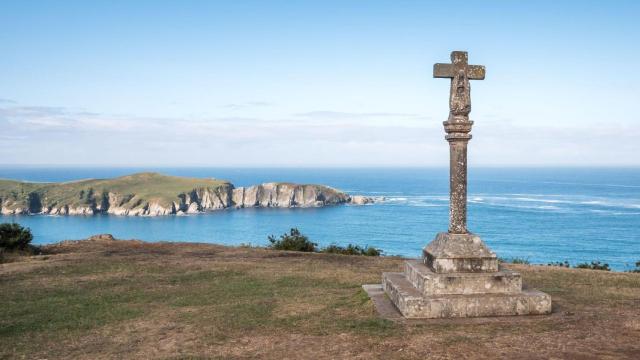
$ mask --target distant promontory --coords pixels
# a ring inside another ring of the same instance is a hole
[[[356,195],[351,196],[339,190],[323,185],[283,183],[267,183],[246,187],[236,187],[228,181],[209,178],[191,178],[171,176],[155,173],[139,173],[111,179],[91,179],[57,183],[40,183],[9,180],[0,180],[0,214],[5,215],[31,214],[66,215],[83,215],[106,214],[133,216],[153,216],[191,214],[231,208],[247,208],[251,207],[266,208],[321,207],[329,205],[348,204],[362,205],[373,202],[373,198]]]

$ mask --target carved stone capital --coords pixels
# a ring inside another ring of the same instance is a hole
[[[472,130],[473,121],[457,122],[445,121],[443,123],[445,131],[447,134],[458,133],[468,133]]]
[[[472,140],[472,136],[471,134],[459,133],[450,133],[445,136],[445,139],[450,142],[455,141],[463,141],[468,142],[471,138]]]

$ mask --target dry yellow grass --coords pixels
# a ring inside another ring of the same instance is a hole
[[[521,265],[511,265],[523,273],[526,283],[551,294],[554,301],[554,314],[547,316],[393,322],[379,319],[371,303],[361,289],[361,284],[378,282],[382,271],[399,271],[403,259],[284,252],[250,248],[233,248],[213,245],[97,240],[65,243],[47,248],[49,255],[28,258],[24,261],[0,265],[0,358],[94,359],[147,358],[363,358],[436,359],[487,358],[640,358],[640,275]]]

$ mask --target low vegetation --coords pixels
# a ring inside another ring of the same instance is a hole
[[[575,268],[582,269],[600,270],[605,271],[609,271],[611,270],[608,263],[602,263],[599,261],[591,261],[590,263],[584,262],[586,263],[580,263],[575,266]]]
[[[611,271],[609,264],[601,262],[602,261],[594,261],[575,264],[574,268],[579,269],[585,269],[607,271]],[[529,260],[524,258],[514,257],[516,258],[499,259],[500,262],[514,264],[522,264],[527,265],[531,264]],[[561,262],[559,261],[554,262],[550,262],[546,264],[548,266],[570,268],[570,263],[566,260]],[[638,272],[640,272],[640,261],[636,265]],[[635,272],[637,270],[631,270],[631,272]]]
[[[372,247],[367,246],[365,247],[361,247],[357,245],[350,244],[344,247],[338,245],[332,244],[324,248],[320,251],[324,253],[329,253],[347,255],[377,256],[379,256],[382,254],[382,250]]]
[[[629,272],[636,273],[640,273],[640,261],[639,261],[635,263],[635,269],[629,270]]]
[[[268,247],[274,250],[287,250],[292,251],[313,252],[317,252],[317,244],[309,240],[307,236],[303,235],[297,228],[292,228],[288,234],[282,234],[278,240],[273,234],[268,237],[268,241],[272,244]]]
[[[20,225],[16,223],[2,223],[0,226],[0,248],[7,250],[23,250],[27,249],[30,245],[31,241],[33,240],[33,236],[29,228],[25,228]]]
[[[31,255],[39,252],[39,248],[30,244],[33,239],[33,236],[30,229],[22,226],[16,223],[2,223],[0,226],[0,262],[10,261],[17,256],[26,255]]]
[[[530,262],[528,259],[519,257],[516,257],[512,258],[501,258],[500,257],[499,262],[505,263],[516,264],[530,264]]]
[[[559,261],[547,263],[547,266],[551,266],[562,267],[569,268],[570,266],[569,262],[565,260],[566,261],[561,262]]]
[[[273,234],[268,237],[270,244],[268,248],[275,250],[282,250],[308,252],[318,252],[335,254],[350,255],[375,256],[379,256],[382,254],[382,250],[371,247],[361,247],[357,245],[349,244],[345,247],[333,244],[321,249],[318,249],[317,244],[311,241],[296,228],[292,228],[289,233],[286,233],[277,238]]]
[[[282,252],[265,249],[182,243],[153,243],[114,240],[106,235],[88,240],[44,246],[47,256],[23,257],[21,261],[0,265],[0,359],[238,359],[255,358],[278,359],[334,359],[357,358],[386,359],[541,358],[640,358],[640,306],[640,274],[597,271],[511,264],[507,266],[521,273],[527,286],[548,292],[554,300],[553,314],[548,316],[416,321],[390,321],[379,317],[361,285],[379,283],[382,271],[401,271],[404,259],[393,257],[338,256],[324,253]]]

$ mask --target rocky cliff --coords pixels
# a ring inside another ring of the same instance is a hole
[[[351,196],[338,190],[322,185],[306,185],[286,183],[268,183],[247,187],[234,187],[230,182],[213,179],[195,179],[167,176],[154,173],[141,173],[108,180],[86,180],[62,183],[36,183],[0,180],[0,214],[5,215],[26,214],[81,215],[108,214],[130,216],[150,216],[190,214],[232,208],[260,207],[265,208],[317,207],[349,203],[359,205],[374,202],[372,198],[361,196]]]

